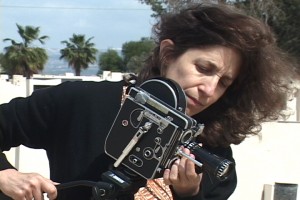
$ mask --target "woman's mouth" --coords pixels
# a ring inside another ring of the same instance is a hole
[[[187,103],[192,106],[203,106],[205,105],[201,104],[202,103],[195,98],[188,95],[185,96],[187,96],[187,100],[188,102]]]

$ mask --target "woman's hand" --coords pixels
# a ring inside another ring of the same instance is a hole
[[[57,190],[55,186],[55,183],[48,179],[36,173],[21,173],[14,169],[9,169],[0,171],[0,190],[5,194],[15,200],[33,200],[31,199],[40,200],[44,199],[43,193],[47,193],[47,195],[50,200],[54,200],[57,196]]]
[[[188,196],[192,196],[197,195],[200,189],[200,184],[202,176],[202,174],[197,174],[195,168],[195,164],[190,160],[184,157],[181,157],[183,158],[177,160],[171,167],[170,169],[166,169],[163,176],[166,185],[172,185],[177,195],[182,196],[180,197]],[[184,147],[183,152],[189,155],[194,158],[194,155],[190,154],[190,150],[185,148]]]

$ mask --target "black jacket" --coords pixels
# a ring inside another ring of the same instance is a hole
[[[56,182],[63,183],[79,180],[101,181],[101,175],[110,169],[114,160],[105,154],[104,149],[104,143],[107,135],[120,108],[124,82],[110,82],[106,81],[98,82],[91,82],[81,81],[79,82],[66,82],[59,85],[44,89],[36,90],[30,97],[24,98],[15,98],[8,103],[0,105],[0,151],[6,151],[22,144],[30,148],[46,150],[49,161],[50,169],[50,179]],[[202,182],[201,191],[197,196],[183,199],[215,200],[220,200],[227,199],[234,190],[236,186],[236,176],[235,172],[226,181],[220,182],[205,174]],[[77,187],[58,191],[60,199],[90,199],[91,193],[91,188],[87,187]],[[133,190],[118,193],[126,199],[132,199],[134,194],[139,187],[145,184],[145,180],[134,177]],[[209,150],[233,161],[231,149],[218,148]],[[0,170],[14,167],[9,164],[2,152],[0,155]],[[175,200],[180,198],[175,195]]]

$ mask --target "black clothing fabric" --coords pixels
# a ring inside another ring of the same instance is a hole
[[[114,160],[105,154],[104,149],[105,140],[108,133],[120,108],[124,81],[115,82],[103,81],[99,82],[79,81],[80,82],[65,82],[57,86],[36,90],[30,97],[24,98],[16,98],[5,104],[0,105],[0,151],[7,151],[12,147],[16,147],[21,145],[36,149],[42,149],[46,150],[49,161],[50,173],[51,180],[61,183],[80,180],[101,181],[101,175],[110,168]],[[198,195],[194,197],[182,198],[174,195],[174,199],[199,200],[216,200],[227,199],[234,190],[236,186],[236,176],[235,171],[225,182],[220,182],[204,173],[201,189]],[[58,191],[58,199],[64,200],[77,199],[91,199],[91,188],[80,186],[77,187]],[[131,190],[119,193],[118,199],[122,199],[126,200],[133,199],[134,194],[141,186],[145,185],[146,181],[138,178],[138,180],[134,180]],[[212,152],[224,157],[233,161],[231,148],[222,148],[220,149],[210,149]],[[0,170],[14,168],[8,162],[4,154],[0,153]]]

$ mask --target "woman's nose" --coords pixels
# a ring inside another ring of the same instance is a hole
[[[210,97],[214,95],[216,91],[218,85],[219,79],[220,78],[216,75],[212,76],[208,76],[205,80],[200,86],[199,84],[199,90],[201,90],[206,96]]]

